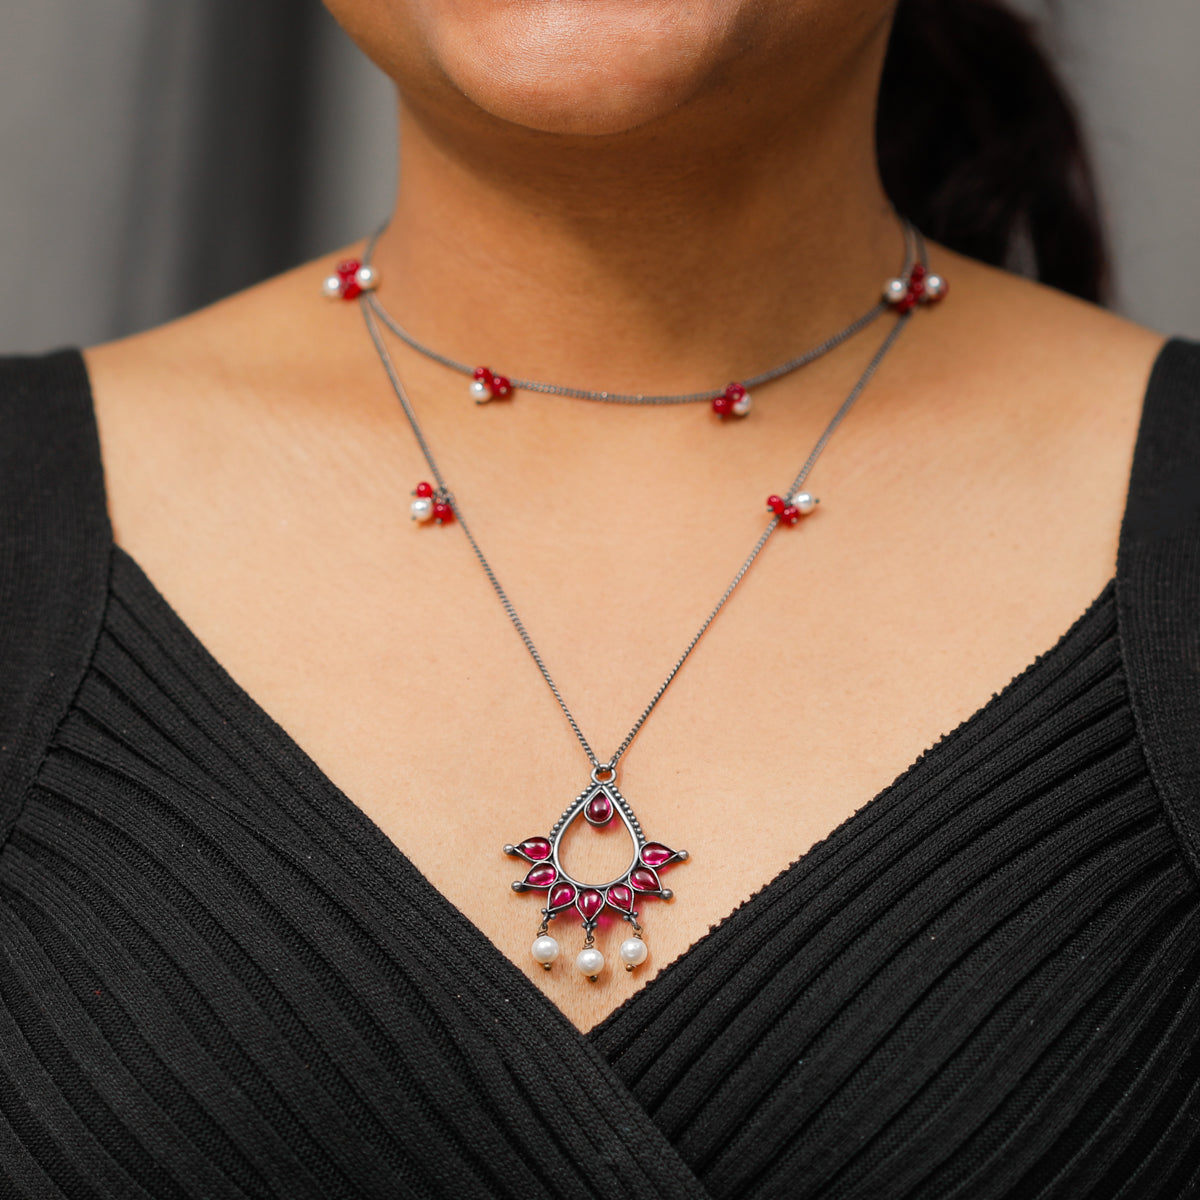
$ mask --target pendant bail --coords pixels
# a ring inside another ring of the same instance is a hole
[[[591,775],[592,781],[596,783],[611,783],[615,781],[616,775],[615,763],[611,762],[604,764],[597,764],[592,768]]]

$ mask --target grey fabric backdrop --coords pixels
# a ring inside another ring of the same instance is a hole
[[[315,0],[0,0],[0,247],[7,265],[7,286],[0,290],[0,352],[92,343],[154,324],[363,234],[389,209],[394,180],[394,120],[391,87],[346,40]],[[1200,332],[1200,0],[1017,0],[1039,21],[1079,100],[1098,161],[1117,261],[1118,308],[1165,332]]]

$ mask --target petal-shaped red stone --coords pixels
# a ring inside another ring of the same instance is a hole
[[[675,852],[661,843],[647,843],[641,851],[641,859],[648,866],[652,868],[658,868],[676,856]]]
[[[604,906],[605,898],[602,893],[594,889],[586,889],[580,893],[576,901],[576,906],[586,921],[596,917]]]
[[[607,890],[607,900],[614,908],[626,912],[631,911],[633,900],[633,894],[630,888],[622,884],[617,884]]]
[[[597,825],[602,825],[608,822],[613,817],[613,805],[611,800],[604,792],[596,794],[587,804],[585,808],[585,816],[590,823]]]
[[[548,888],[557,880],[557,870],[551,864],[541,864],[531,868],[527,874],[524,882],[528,885],[535,888]]]
[[[535,837],[521,842],[516,848],[521,854],[533,861],[539,861],[549,858],[551,850],[549,840],[543,837]]]
[[[657,891],[661,890],[661,885],[655,872],[647,867],[639,867],[632,871],[630,877],[630,882],[634,889],[643,892]]]
[[[548,900],[548,908],[555,910],[569,906],[576,898],[576,890],[573,885],[566,883],[559,883],[551,889]]]

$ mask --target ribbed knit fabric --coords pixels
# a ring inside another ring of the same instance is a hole
[[[1200,1195],[1200,651],[1200,488],[1200,349],[1174,342],[1161,357],[1147,395],[1117,576],[1055,646],[828,838],[751,899],[589,1035],[582,1035],[404,857],[217,665],[108,534],[87,381],[74,354],[0,364],[0,1198],[507,1198],[893,1200],[1163,1200]]]

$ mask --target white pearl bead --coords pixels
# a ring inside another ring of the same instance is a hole
[[[559,952],[559,945],[556,939],[549,935],[541,935],[534,940],[531,947],[531,954],[535,961],[543,965],[548,965],[557,959]]]
[[[888,280],[883,288],[883,297],[886,302],[893,304],[899,303],[908,293],[908,283],[902,278],[896,277]]]
[[[928,274],[925,279],[925,295],[930,299],[935,299],[941,296],[945,288],[945,284],[944,280],[940,275],[934,274]]]
[[[747,393],[734,403],[731,408],[732,413],[738,416],[745,416],[751,410],[752,402],[750,394]]]
[[[801,514],[807,514],[812,512],[817,502],[816,500],[810,493],[801,491],[791,498],[790,502]]]
[[[368,265],[364,265],[359,267],[355,275],[355,281],[362,290],[372,290],[377,286],[379,279],[378,272],[372,267]]]
[[[638,938],[627,938],[620,944],[619,953],[621,960],[629,967],[635,967],[646,961],[648,949],[644,941]]]
[[[481,380],[474,380],[470,385],[469,389],[471,397],[478,402],[486,401],[491,399],[491,394],[490,390],[485,382]]]
[[[335,274],[326,277],[322,284],[322,292],[328,298],[338,298],[341,294],[342,283],[338,276]]]
[[[410,511],[413,519],[422,522],[427,521],[433,517],[433,500],[425,497],[418,497],[411,502]]]
[[[604,957],[601,952],[593,948],[586,948],[579,953],[576,960],[576,966],[583,975],[590,977],[597,976],[604,968]]]

